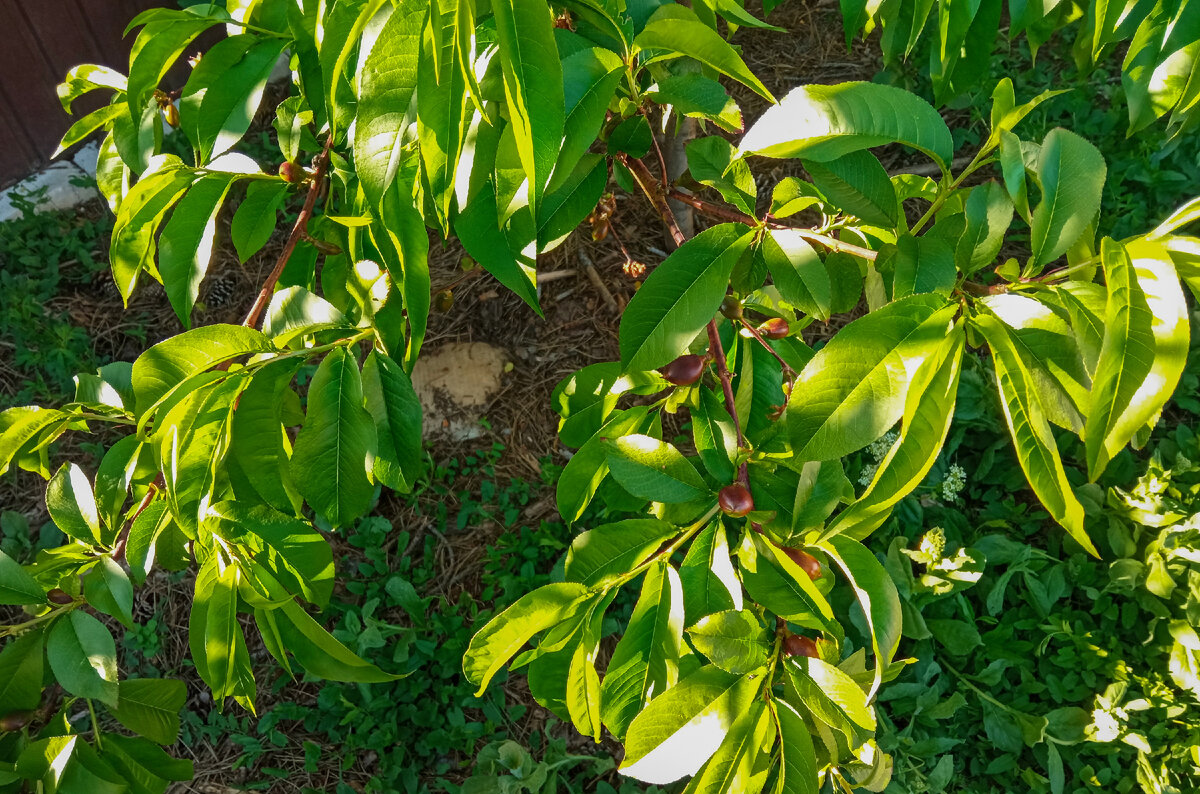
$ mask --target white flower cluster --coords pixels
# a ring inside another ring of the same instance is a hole
[[[890,431],[867,447],[867,452],[875,459],[875,463],[865,464],[859,478],[859,485],[869,486],[875,475],[881,462],[899,437],[898,431]]]
[[[957,464],[950,465],[950,467],[942,483],[942,496],[944,501],[951,502],[955,501],[965,487],[967,478],[965,470]]]

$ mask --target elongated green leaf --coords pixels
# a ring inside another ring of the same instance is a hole
[[[1005,414],[1020,463],[1032,488],[1053,519],[1065,528],[1071,536],[1093,555],[1099,556],[1084,529],[1084,512],[1069,483],[1039,395],[1006,327],[992,315],[980,314],[975,317],[976,324],[991,348]]]
[[[623,773],[644,782],[662,785],[696,773],[717,750],[737,718],[749,708],[762,684],[761,678],[754,675],[736,676],[709,664],[693,673],[655,699],[631,722],[626,743],[626,755],[621,767]]]
[[[408,332],[404,355],[405,370],[411,372],[425,337],[430,306],[431,289],[428,258],[429,239],[415,193],[418,176],[418,164],[416,156],[410,155],[404,161],[391,187],[383,197],[378,216],[398,256],[401,271],[396,273],[394,264],[389,258],[387,265],[393,283],[399,285],[402,293]]]
[[[122,725],[134,732],[162,745],[172,745],[178,738],[180,723],[180,713],[187,699],[187,691],[183,681],[172,679],[129,679],[119,683],[119,701],[112,713]]]
[[[706,119],[730,133],[742,133],[744,126],[742,112],[721,84],[700,74],[686,73],[663,79],[644,94],[658,104],[672,107],[675,111],[688,116]]]
[[[867,489],[860,498],[839,514],[823,535],[825,539],[844,532],[860,540],[884,522],[895,505],[921,483],[936,461],[945,440],[954,413],[965,340],[964,327],[958,323],[943,344],[939,355],[928,358],[916,376],[906,399],[900,435],[881,462]]]
[[[182,168],[177,159],[171,160],[169,156],[163,158],[161,168],[145,174],[121,201],[113,229],[109,253],[114,280],[126,305],[141,272],[153,263],[156,250],[156,233],[167,211],[184,194],[194,177],[192,173]]]
[[[844,536],[834,536],[821,544],[840,568],[849,581],[870,628],[872,646],[876,661],[874,682],[866,699],[873,699],[882,682],[884,673],[891,664],[900,641],[902,620],[901,605],[895,585],[877,558],[859,542]]]
[[[269,364],[258,371],[240,396],[231,421],[231,438],[227,463],[237,466],[258,501],[262,501],[283,512],[297,512],[301,501],[289,472],[288,459],[291,445],[282,423],[282,412],[287,398],[296,398],[289,385],[299,365],[296,359]],[[243,494],[235,480],[235,493]]]
[[[181,14],[176,17],[150,22],[139,32],[130,52],[130,64],[127,94],[130,111],[135,118],[139,116],[146,101],[174,63],[197,36],[219,21],[214,18],[203,18],[188,14]]]
[[[702,618],[687,630],[694,647],[711,662],[722,669],[735,674],[749,673],[765,664],[770,646],[770,635],[755,616],[749,611],[728,610],[715,613]]]
[[[679,574],[666,562],[655,563],[647,572],[639,598],[627,628],[614,650],[601,686],[601,716],[604,724],[614,736],[623,737],[634,719],[650,700],[668,690],[678,682],[680,656],[683,650],[683,625],[684,615]]]
[[[1077,135],[1057,127],[1046,135],[1040,151],[1037,168],[1042,192],[1041,200],[1033,212],[1030,233],[1033,265],[1038,268],[1056,259],[1074,245],[1095,219],[1099,211],[1106,170],[1104,158],[1096,147]]]
[[[776,698],[771,701],[780,737],[780,773],[781,781],[777,790],[782,794],[817,794],[819,790],[817,774],[817,763],[811,735],[803,718],[792,705],[785,700]]]
[[[83,593],[88,604],[103,613],[115,618],[128,628],[133,629],[132,609],[134,596],[132,584],[124,569],[108,555],[101,557],[92,570],[82,577]]]
[[[393,681],[403,676],[387,673],[353,653],[324,629],[293,600],[272,613],[278,615],[277,626],[285,648],[306,671],[329,680],[362,683],[371,683]]]
[[[896,245],[896,256],[892,259],[893,269],[893,300],[916,294],[934,293],[949,297],[957,277],[953,248],[945,241],[929,235],[917,238],[909,234],[899,236]]]
[[[29,573],[13,558],[0,551],[0,603],[10,605],[41,604],[45,603],[46,597],[45,591]]]
[[[679,533],[679,528],[662,520],[648,519],[629,519],[599,526],[576,536],[566,556],[564,576],[569,581],[579,582],[590,587],[596,587],[615,577],[627,573],[643,562],[668,539]]]
[[[36,708],[41,701],[44,666],[44,646],[45,634],[43,628],[36,628],[15,638],[11,638],[0,652],[0,713],[8,714],[14,711]],[[7,581],[7,573],[0,562],[0,580]]]
[[[277,212],[287,198],[289,184],[283,181],[254,180],[249,185],[246,196],[234,214],[231,226],[231,238],[240,261],[244,263],[264,246],[277,226]]]
[[[517,150],[529,184],[528,194],[529,206],[537,219],[543,192],[553,170],[562,142],[566,115],[563,76],[550,10],[541,0],[496,0],[493,5],[506,100],[517,144]]]
[[[330,544],[308,522],[276,511],[264,505],[247,505],[234,500],[215,504],[206,520],[218,522],[218,534],[243,544],[257,562],[268,570],[293,593],[302,594],[305,599],[320,607],[326,606],[333,589],[334,567]]]
[[[798,460],[832,460],[864,447],[882,435],[901,417],[910,381],[924,360],[935,352],[946,333],[956,308],[938,295],[918,295],[898,300],[846,326],[806,365],[791,392],[804,398],[789,400],[787,411],[788,429]]]
[[[709,26],[704,24],[690,8],[675,4],[664,4],[656,9],[633,43],[634,52],[649,51],[651,55],[643,62],[647,63],[684,56],[689,57],[745,85],[770,102],[775,101],[771,93],[746,65],[737,51]]]
[[[531,237],[526,243],[520,243],[520,235],[501,230],[494,186],[490,181],[458,216],[454,228],[467,252],[503,284],[515,293],[541,316],[536,287],[536,240]]]
[[[54,622],[46,638],[47,659],[56,679],[67,692],[79,697],[98,699],[111,707],[118,703],[117,669],[115,641],[108,630],[98,619],[80,610],[74,610]]]
[[[108,67],[95,64],[81,64],[72,67],[65,76],[63,82],[56,87],[56,92],[64,111],[71,114],[73,101],[81,96],[94,90],[107,89],[114,91],[126,91],[127,81],[124,75]]]
[[[728,792],[754,791],[761,787],[762,779],[756,787],[751,782],[762,761],[761,756],[768,732],[772,726],[766,703],[761,700],[755,700],[746,711],[738,716],[715,753],[684,790],[685,794],[724,794]]]
[[[956,262],[959,268],[969,274],[987,266],[996,258],[1013,217],[1013,204],[1003,187],[993,180],[972,189],[964,205],[967,227],[956,247]]]
[[[215,552],[202,565],[196,579],[195,594],[189,618],[189,646],[197,672],[212,691],[214,700],[221,702],[225,697],[236,694],[237,642],[242,636],[237,620],[238,590],[241,574],[238,565],[225,564]]]
[[[731,223],[709,228],[685,243],[658,266],[631,300],[621,319],[619,337],[622,362],[627,370],[647,370],[663,366],[686,351],[689,344],[715,314],[726,292],[729,276],[735,264],[749,246],[752,236],[745,225]]]
[[[816,587],[809,576],[773,543],[759,535],[747,533],[738,550],[738,567],[747,593],[757,602],[780,617],[823,630],[834,630],[834,619],[832,609],[826,598]]]
[[[624,67],[619,57],[609,50],[597,47],[583,49],[566,56],[562,61],[563,82],[566,113],[564,125],[564,139],[553,174],[547,189],[551,191],[557,190],[569,177],[582,157],[596,140],[610,103],[624,74]]]
[[[168,299],[185,329],[190,328],[191,322],[190,315],[199,293],[199,288],[211,261],[216,232],[217,216],[233,180],[227,174],[212,174],[199,179],[177,204],[159,239],[159,269]]]
[[[740,146],[743,152],[778,158],[802,157],[814,161],[829,161],[854,151],[897,142],[919,149],[932,157],[941,165],[949,163],[953,155],[953,142],[948,127],[932,107],[915,95],[891,86],[862,82],[849,82],[831,86],[813,85],[793,89],[779,104],[768,109],[743,137]]]
[[[601,681],[594,662],[599,646],[594,640],[581,643],[575,648],[568,671],[566,693],[566,699],[569,715],[573,724],[582,735],[591,737],[597,743],[601,741],[602,724],[600,716],[601,694]]]
[[[828,319],[831,309],[832,288],[830,276],[816,251],[796,230],[782,229],[772,229],[762,240],[757,252],[761,257],[782,297],[797,308],[823,321]]]
[[[421,34],[428,12],[428,4],[412,0],[401,3],[384,25],[360,71],[354,142],[355,168],[369,202],[376,207],[398,173],[402,154],[401,145],[405,127],[404,120],[417,84]]]
[[[456,48],[459,34],[456,28],[459,18],[458,13],[442,13],[429,20],[433,36],[423,37],[421,63],[417,71],[418,82],[416,108],[420,151],[425,179],[438,217],[443,228],[448,230],[452,203],[454,199],[456,174],[470,117],[470,101],[467,95],[464,73],[457,66]],[[441,0],[434,0],[430,8],[436,8]]]
[[[172,781],[184,782],[193,780],[195,775],[194,762],[190,759],[178,759],[171,756],[148,740],[116,734],[106,735],[104,761],[111,765],[134,794],[162,794]]]
[[[801,701],[814,715],[834,728],[853,728],[847,736],[848,740],[855,744],[854,729],[867,735],[875,730],[876,723],[875,716],[868,702],[867,695],[851,677],[841,670],[819,659],[802,656],[789,658],[785,663],[786,671]]]
[[[608,183],[608,166],[603,155],[583,155],[573,172],[554,190],[548,190],[544,197],[538,220],[538,252],[543,253],[556,247],[587,218],[601,198]]]
[[[703,480],[692,464],[672,445],[649,436],[634,434],[606,441],[608,464],[613,477],[632,495],[653,501],[672,503],[685,502],[701,498],[707,491]]]
[[[375,426],[370,414],[365,410],[361,378],[356,361],[344,348],[337,348],[328,354],[319,367],[310,386],[306,421],[298,437],[290,468],[298,489],[308,503],[334,526],[341,526],[366,513],[375,494],[370,475],[370,463],[377,446]]]
[[[114,122],[116,118],[127,111],[122,104],[110,104],[89,113],[72,124],[68,131],[64,134],[51,158],[55,158],[71,147],[81,142],[98,129],[106,127]]]
[[[602,428],[578,450],[561,473],[556,489],[557,506],[560,514],[566,522],[571,523],[579,519],[609,472],[607,438],[616,438],[641,430],[649,410],[645,407],[637,407],[624,411],[618,412],[604,424]]]
[[[683,590],[685,614],[685,625],[693,625],[704,616],[728,609],[741,610],[743,605],[742,587],[731,562],[725,530],[719,520],[713,520],[693,541],[680,566],[680,577]]]
[[[142,353],[133,364],[132,380],[136,399],[136,413],[141,418],[157,406],[189,378],[222,363],[244,355],[277,352],[275,347],[266,336],[257,330],[235,325],[212,325],[194,329],[161,342]]]
[[[870,224],[887,228],[896,225],[898,206],[895,190],[887,173],[877,158],[868,151],[858,149],[826,162],[810,160],[803,161],[812,178],[813,183],[833,206]]]
[[[424,468],[422,445],[422,407],[408,376],[390,357],[373,351],[366,359],[362,372],[364,393],[368,410],[374,420],[378,442],[373,467],[374,474],[382,483],[393,489],[407,492],[413,487]]]
[[[695,446],[704,466],[718,483],[727,483],[733,480],[736,472],[733,464],[737,451],[737,438],[732,418],[724,406],[723,401],[713,390],[700,389],[698,406],[691,412]]]
[[[496,616],[473,637],[463,661],[463,669],[467,680],[478,686],[477,694],[482,694],[493,676],[536,634],[559,624],[573,616],[583,606],[590,594],[588,588],[581,584],[570,582],[545,585],[523,596],[503,612]]]
[[[100,523],[92,486],[84,472],[75,463],[65,463],[49,483],[46,492],[46,505],[51,517],[59,528],[68,536],[87,543],[100,543],[102,539]]]
[[[1173,264],[1161,243],[1135,242],[1128,249],[1106,238],[1100,246],[1108,292],[1103,341],[1096,369],[1091,406],[1084,434],[1091,480],[1099,476],[1113,456],[1148,423],[1152,423],[1175,388],[1183,369],[1189,337],[1186,303]]]

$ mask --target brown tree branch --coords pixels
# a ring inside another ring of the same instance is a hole
[[[666,201],[665,192],[661,184],[656,180],[642,161],[620,153],[618,160],[629,169],[638,185],[654,207],[667,227],[676,246],[681,246],[686,241],[686,237],[680,228],[672,210]]]
[[[318,157],[312,175],[307,197],[290,235],[274,267],[261,288],[254,304],[243,322],[246,327],[257,327],[262,314],[271,299],[276,284],[297,244],[306,233],[308,223],[311,218],[315,203],[323,185],[326,172],[329,164],[333,138],[329,136],[321,153]]]

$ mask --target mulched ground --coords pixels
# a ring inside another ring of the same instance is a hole
[[[540,320],[524,303],[483,272],[462,277],[459,246],[432,242],[430,267],[435,291],[453,284],[454,304],[449,312],[431,316],[426,350],[448,342],[480,341],[501,345],[510,353],[514,368],[504,376],[502,388],[485,411],[493,440],[502,441],[506,450],[496,469],[497,479],[539,480],[542,457],[563,460],[555,432],[557,418],[550,407],[550,392],[560,379],[588,363],[617,359],[617,318],[637,285],[622,269],[624,258],[612,238],[597,244],[579,232],[539,262],[539,272],[561,274],[539,290],[546,317]],[[744,29],[735,38],[752,69],[779,98],[795,85],[871,78],[878,70],[877,48],[866,44],[847,54],[836,0],[814,4],[791,2],[776,10],[771,21],[790,30],[787,34]],[[98,353],[116,359],[132,359],[143,347],[125,332],[136,323],[148,329],[147,345],[182,330],[158,285],[147,278],[126,312],[114,289],[99,278],[93,288],[61,296],[72,318],[96,340]],[[240,322],[279,252],[287,230],[282,228],[268,246],[243,266],[228,244],[218,249],[194,319],[197,324]],[[156,575],[137,593],[137,615],[160,620],[163,649],[153,662],[188,679],[192,709],[202,712],[212,708],[207,692],[184,663],[191,581],[177,582],[166,575]],[[477,596],[485,543],[491,540],[487,527],[469,534],[439,536],[440,593],[453,603],[462,589]],[[666,245],[661,222],[643,198],[618,194],[614,228],[635,260],[652,264],[664,258]],[[179,749],[195,758],[197,778],[175,791],[222,792],[241,781],[259,779],[253,770],[232,770],[242,749],[227,741]],[[303,741],[320,739],[289,731],[290,746],[272,752],[268,765],[292,773],[272,790],[291,792],[305,788],[331,791],[337,778],[333,771],[304,772]],[[47,519],[41,501],[44,485],[35,475],[20,473],[0,481],[0,506],[26,513],[34,527]],[[384,497],[377,512],[412,533],[417,544],[425,532],[436,532],[427,510],[415,511],[397,499]],[[544,727],[546,715],[531,699],[520,675],[507,683],[509,702],[531,706],[513,738],[521,740]],[[438,437],[430,440],[434,458],[442,461],[467,454],[490,442],[487,437],[457,444]],[[314,703],[319,686],[294,684],[276,695],[264,689],[260,694],[260,714],[278,698]],[[731,89],[750,123],[767,105],[762,99],[736,84]],[[767,194],[776,179],[799,170],[795,163],[768,163],[759,189]],[[533,521],[553,515],[553,504],[544,499],[528,508],[524,518]],[[64,457],[80,455],[79,440],[69,440]],[[608,296],[584,272],[590,262]],[[577,739],[579,752],[595,752],[590,740]],[[337,548],[338,560],[353,558],[354,549]],[[252,646],[252,654],[267,663],[264,650]],[[228,241],[228,214],[222,238]],[[102,204],[82,211],[104,211]],[[884,164],[896,168],[899,159]]]

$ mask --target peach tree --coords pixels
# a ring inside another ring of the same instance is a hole
[[[154,570],[196,569],[188,639],[194,666],[215,700],[254,710],[256,687],[245,631],[253,631],[284,672],[368,685],[395,679],[330,636],[317,616],[336,586],[336,560],[325,535],[369,513],[381,488],[408,491],[421,473],[421,408],[409,378],[424,341],[431,302],[429,247],[453,239],[538,315],[537,261],[582,226],[600,238],[613,223],[611,189],[640,194],[661,220],[674,250],[651,269],[619,321],[620,360],[582,368],[553,392],[562,442],[577,449],[558,481],[558,512],[577,529],[560,581],[523,595],[474,636],[462,671],[482,692],[504,667],[525,670],[534,698],[596,741],[606,731],[625,745],[623,773],[658,784],[691,776],[688,792],[883,790],[891,762],[874,744],[874,696],[900,671],[901,601],[868,538],[934,468],[954,414],[960,372],[974,366],[991,378],[1032,492],[1077,548],[1098,555],[1058,445],[1083,458],[1093,480],[1122,447],[1145,439],[1182,374],[1190,332],[1181,279],[1196,284],[1200,241],[1175,232],[1200,216],[1200,203],[1188,204],[1147,234],[1115,241],[1096,228],[1106,164],[1094,146],[1064,128],[1030,142],[1015,129],[1045,95],[1020,105],[1007,79],[991,93],[990,135],[956,174],[952,133],[932,105],[901,89],[868,83],[798,86],[777,101],[728,41],[732,30],[765,24],[737,4],[566,0],[230,0],[138,15],[128,75],[98,66],[76,66],[59,89],[64,108],[94,89],[111,92],[111,103],[78,119],[62,145],[102,135],[96,183],[116,215],[110,253],[114,281],[126,300],[145,278],[159,281],[184,330],[128,361],[78,375],[75,401],[57,407],[15,407],[0,414],[0,472],[20,468],[46,478],[45,506],[69,542],[23,564],[0,553],[0,604],[8,604],[0,663],[0,790],[160,792],[191,769],[162,750],[176,740],[186,691],[182,681],[122,677],[112,631],[133,626],[134,592]],[[244,323],[191,327],[224,212],[243,262],[266,245],[285,206],[299,211]],[[290,69],[289,94],[274,111],[281,165],[271,174],[237,151],[281,57]],[[659,141],[689,117],[704,131],[686,146],[687,174],[669,179]],[[61,459],[56,439],[96,432],[107,447],[94,471]],[[160,85],[203,32],[225,28],[178,91]],[[933,165],[937,178],[888,173],[872,149],[896,146]],[[601,652],[605,617],[623,588],[637,601],[614,646]],[[749,128],[726,87],[732,80],[771,102]],[[858,488],[847,475],[846,458],[873,444],[881,460]],[[669,203],[691,207],[705,228],[689,238]],[[792,174],[765,184],[761,165],[785,159]],[[814,327],[828,329],[818,350],[804,341]]]

